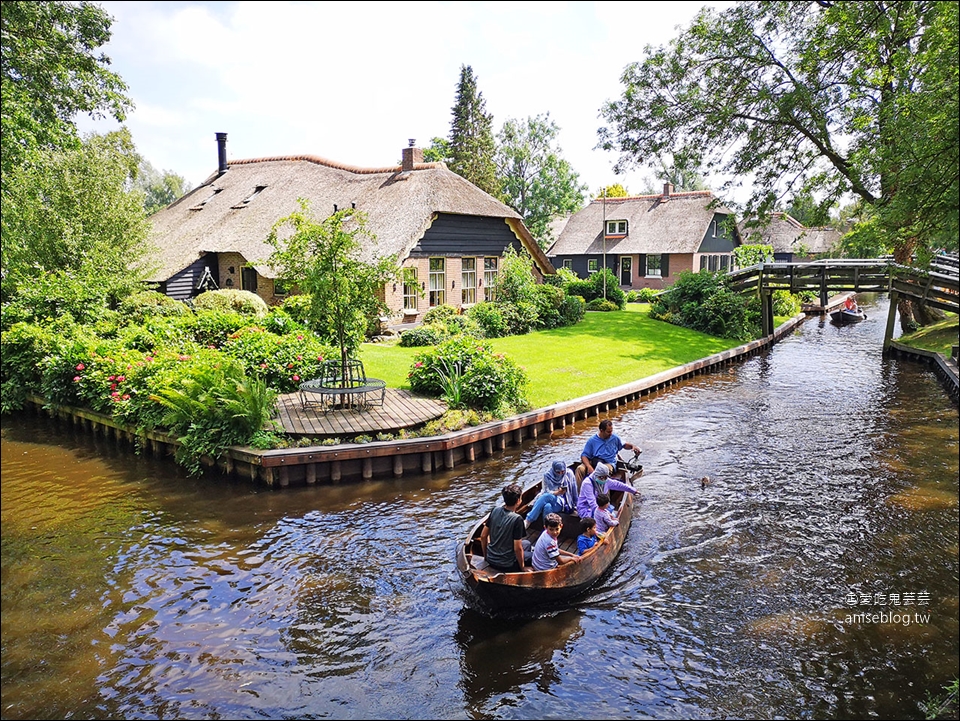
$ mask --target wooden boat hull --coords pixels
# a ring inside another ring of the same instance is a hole
[[[833,322],[841,324],[846,324],[859,322],[865,319],[866,315],[861,311],[856,312],[845,310],[839,310],[831,313],[830,315]]]
[[[563,564],[552,570],[517,573],[504,573],[485,566],[479,538],[486,521],[486,516],[473,526],[465,542],[459,545],[457,551],[457,566],[466,585],[484,605],[495,610],[522,609],[552,604],[571,598],[585,591],[599,579],[619,554],[631,524],[634,500],[634,496],[629,493],[614,492],[612,500],[618,508],[620,524],[609,531],[600,543],[585,554],[580,562]],[[565,520],[559,541],[570,538],[576,539],[579,534],[579,517],[575,514],[561,514]],[[522,514],[540,492],[540,483],[525,489],[520,509]]]

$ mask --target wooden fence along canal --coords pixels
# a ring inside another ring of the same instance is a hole
[[[760,352],[792,330],[806,317],[801,313],[774,330],[771,292],[778,289],[818,291],[821,299],[821,312],[830,309],[830,292],[889,292],[892,298],[886,338],[891,337],[898,293],[950,312],[958,312],[958,282],[956,266],[939,267],[930,273],[902,267],[885,261],[824,261],[806,264],[763,264],[732,273],[735,289],[758,292],[764,301],[764,338],[628,384],[502,420],[435,437],[263,451],[233,447],[219,460],[208,459],[208,463],[227,475],[262,482],[271,487],[360,480],[418,474],[474,462],[529,439],[548,436],[576,422],[604,414],[691,377],[716,370]],[[44,409],[44,399],[30,398],[33,408],[154,455],[173,455],[177,441],[159,432],[140,433],[114,422],[113,418],[82,409],[68,408]],[[951,393],[955,395],[955,371]],[[902,345],[897,351],[907,352]]]

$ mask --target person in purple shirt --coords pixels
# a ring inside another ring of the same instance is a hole
[[[638,447],[631,443],[624,442],[613,431],[613,421],[606,419],[599,423],[598,433],[588,440],[581,455],[581,461],[576,470],[576,477],[579,484],[588,474],[592,474],[600,463],[607,464],[609,468],[609,475],[620,475],[621,479],[626,480],[625,474],[617,474],[616,466],[619,452],[623,449],[635,451],[635,455],[640,452]]]
[[[597,496],[603,493],[607,494],[611,491],[622,491],[631,493],[635,495],[639,493],[638,489],[626,483],[610,478],[606,464],[600,462],[594,472],[585,478],[580,488],[577,509],[580,518],[595,518],[594,513],[597,507]]]

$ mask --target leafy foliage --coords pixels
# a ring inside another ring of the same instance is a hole
[[[758,313],[750,314],[747,307],[748,299],[733,292],[726,285],[724,275],[719,273],[681,271],[668,293],[663,293],[651,304],[650,317],[720,337],[747,341],[759,336]]]
[[[6,215],[9,185],[15,182],[9,172],[15,169],[28,172],[39,152],[76,147],[78,138],[74,118],[79,112],[99,117],[107,114],[122,122],[132,105],[125,94],[127,87],[119,76],[109,70],[109,59],[97,50],[110,40],[111,18],[102,8],[91,2],[45,2],[7,1],[2,3],[2,61],[0,65],[0,93],[2,97],[2,154],[2,201]],[[4,242],[8,241],[4,228]]]
[[[141,194],[127,189],[139,162],[128,131],[124,130],[102,135],[92,135],[74,148],[37,150],[30,163],[6,170],[2,222],[2,290],[4,302],[12,300],[18,293],[33,294],[38,314],[53,306],[83,319],[140,289],[149,269],[146,263],[148,225],[143,212]],[[31,286],[40,284],[52,295],[46,303]],[[56,284],[66,282],[64,291],[57,291]]]
[[[502,413],[524,409],[527,405],[524,392],[527,381],[524,372],[504,355],[494,353],[480,341],[464,336],[460,336],[443,342],[434,349],[417,355],[409,374],[411,389],[419,393],[444,397],[455,407],[463,405],[473,409]]]
[[[194,307],[198,309],[237,313],[245,316],[260,317],[266,316],[269,311],[265,301],[256,294],[249,291],[232,289],[204,291],[193,299]]]
[[[583,205],[586,186],[580,183],[578,175],[562,157],[557,141],[560,129],[547,114],[521,120],[507,119],[497,137],[496,166],[505,200],[522,216],[525,224],[542,248],[546,249],[554,239],[550,236],[549,224],[553,217],[574,212]]]
[[[615,304],[619,309],[624,309],[626,302],[626,295],[619,285],[619,280],[608,267],[601,271],[591,274],[587,280],[579,280],[568,283],[565,290],[568,295],[581,297],[588,302],[598,298],[603,299],[604,297]]]
[[[230,335],[222,347],[223,353],[240,363],[244,372],[248,377],[263,379],[269,387],[283,393],[296,392],[300,383],[317,377],[322,363],[326,359],[334,356],[336,352],[331,346],[322,343],[311,334],[299,333],[274,334],[259,326],[246,326]]]
[[[744,244],[733,249],[734,260],[737,267],[742,268],[746,268],[772,261],[773,257],[773,246],[762,244]]]
[[[821,3],[741,2],[721,12],[707,8],[669,46],[648,50],[645,60],[629,65],[623,73],[624,96],[605,104],[602,113],[608,124],[600,133],[601,147],[620,151],[619,169],[667,151],[684,157],[691,165],[726,174],[735,180],[753,177],[753,190],[744,215],[764,217],[786,196],[801,197],[815,192],[826,207],[848,192],[875,209],[877,226],[892,239],[896,261],[908,263],[916,248],[930,245],[947,230],[956,235],[960,192],[958,166],[958,4],[933,2],[886,3],[848,2]]]
[[[485,100],[477,88],[477,81],[471,66],[462,65],[458,84],[448,145],[449,161],[448,165],[451,170],[496,198],[500,198],[500,185],[496,173],[495,154],[496,150],[492,116],[486,112]]]
[[[138,171],[135,183],[135,187],[144,193],[144,210],[148,216],[165,207],[176,200],[182,197],[191,190],[191,184],[183,177],[169,170],[159,171],[147,160],[142,158]]]
[[[614,303],[608,300],[601,298],[596,298],[586,303],[586,310],[591,311],[596,311],[607,312],[620,310],[620,308]]]
[[[310,217],[308,201],[300,199],[301,210],[277,221],[267,240],[275,249],[269,261],[270,265],[280,271],[282,281],[293,283],[310,299],[309,324],[326,340],[338,347],[344,368],[349,357],[354,356],[365,337],[371,320],[388,310],[379,295],[385,283],[396,278],[399,272],[395,256],[382,257],[371,263],[363,261],[360,256],[360,238],[372,243],[376,240],[366,229],[366,216],[352,209],[341,210],[320,222]]]

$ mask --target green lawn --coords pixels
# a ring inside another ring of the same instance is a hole
[[[738,341],[718,338],[648,318],[648,304],[628,304],[627,310],[618,312],[588,312],[582,322],[574,326],[485,341],[497,352],[503,352],[525,369],[530,380],[527,395],[533,407],[538,408],[621,385],[740,345]],[[400,347],[395,344],[363,344],[361,358],[368,376],[384,379],[389,387],[408,388],[407,375],[415,355],[425,349]]]
[[[960,328],[960,316],[953,314],[949,314],[945,320],[922,328],[914,333],[902,336],[896,340],[906,345],[921,349],[933,351],[949,357],[951,353],[952,346],[958,344],[958,328]]]

